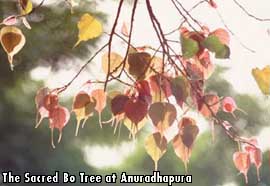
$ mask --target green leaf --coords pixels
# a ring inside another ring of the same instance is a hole
[[[202,45],[210,51],[215,53],[215,57],[221,59],[229,58],[230,54],[230,50],[228,46],[223,44],[218,37],[214,35],[209,35],[202,43]]]
[[[187,38],[183,36],[181,38],[181,42],[182,54],[184,58],[192,58],[199,50],[199,46],[198,42],[190,38]]]
[[[224,45],[223,49],[215,53],[215,57],[219,59],[228,59],[230,56],[230,48],[228,46]]]

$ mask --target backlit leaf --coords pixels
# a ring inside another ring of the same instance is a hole
[[[220,101],[218,96],[214,94],[205,94],[198,102],[198,108],[201,114],[206,117],[211,117],[217,113],[219,109],[220,105]]]
[[[43,119],[49,116],[49,112],[45,107],[45,97],[49,94],[49,90],[46,86],[45,88],[43,88],[37,91],[36,98],[35,96],[35,101],[37,112],[36,124],[35,128],[38,128],[41,123]]]
[[[128,56],[128,70],[129,74],[133,76],[134,78],[139,80],[140,79],[144,79],[145,77],[145,75],[150,65],[151,59],[151,55],[145,52],[138,52],[134,53],[130,53]]]
[[[101,129],[102,127],[101,114],[106,105],[106,99],[107,101],[106,94],[103,89],[95,89],[97,90],[93,90],[91,94],[92,97],[96,100],[96,104],[95,109],[99,114],[99,122]]]
[[[75,47],[79,45],[80,43],[80,42],[99,37],[102,34],[103,30],[103,29],[102,25],[98,19],[87,13],[83,15],[77,25],[79,30],[78,39],[77,43],[73,46]]]
[[[31,12],[33,9],[33,5],[31,0],[19,0],[19,2],[21,9],[21,13],[22,15],[26,15],[30,13],[31,13]]]
[[[17,17],[13,15],[11,16],[10,16],[6,18],[1,22],[3,23],[0,23],[0,26],[2,24],[7,26],[11,26],[16,24],[17,22]]]
[[[160,158],[164,155],[167,149],[167,141],[165,137],[159,133],[158,132],[153,134],[152,134],[146,138],[144,145],[147,153],[150,155],[155,164],[155,171],[159,170],[158,169],[158,162]]]
[[[176,114],[177,114],[175,106],[169,103],[165,102],[156,102],[158,103],[153,103],[150,107],[148,112],[149,116],[150,117],[153,124],[156,128],[161,134],[163,137],[164,132],[172,125],[176,118]]]
[[[75,136],[77,136],[81,121],[83,120],[83,127],[88,118],[92,115],[95,109],[96,103],[96,101],[92,98],[85,92],[81,91],[74,97],[73,104],[73,109],[72,109],[76,115],[77,123],[76,127]]]
[[[199,50],[199,46],[198,42],[190,38],[184,37],[186,36],[181,36],[181,42],[182,54],[184,58],[190,58],[194,57]]]
[[[270,66],[268,65],[262,69],[256,68],[252,69],[252,74],[256,81],[262,93],[266,95],[270,95]]]
[[[67,108],[60,106],[57,107],[50,111],[49,115],[49,119],[51,132],[51,144],[53,148],[55,148],[54,141],[53,137],[54,138],[53,134],[54,128],[58,129],[59,131],[58,144],[61,140],[62,136],[62,131],[64,127],[65,127],[68,122],[70,118],[70,114]]]
[[[147,114],[148,108],[148,104],[145,102],[139,99],[134,98],[130,98],[126,103],[124,108],[125,112],[125,115],[131,120],[133,124],[137,125],[138,123],[144,119]]]
[[[244,175],[246,183],[248,183],[248,179],[247,174],[250,167],[250,157],[248,153],[246,152],[235,152],[233,155],[233,159],[235,166],[240,172],[241,173]]]
[[[230,50],[228,46],[222,43],[225,41],[221,41],[219,37],[215,35],[209,35],[202,43],[202,45],[210,51],[215,53],[215,57],[218,58],[222,59],[229,58],[230,56]]]
[[[3,27],[0,32],[0,36],[1,44],[8,56],[8,60],[10,64],[11,69],[12,71],[14,66],[13,63],[13,57],[22,49],[26,42],[25,37],[20,29],[16,27],[12,26],[5,26],[7,27]]]
[[[186,78],[182,76],[178,76],[171,81],[171,85],[172,93],[176,100],[179,106],[180,105],[182,108],[183,103],[186,102],[187,99],[190,94],[190,86]]]
[[[199,128],[197,127],[196,122],[195,120],[189,117],[183,117],[179,123],[178,125],[182,139],[183,144],[188,148],[191,149],[196,138],[199,132]]]
[[[123,64],[121,64],[123,61],[123,57],[118,54],[114,52],[111,52],[110,55],[110,68],[109,73],[113,74],[114,75],[116,74],[117,75],[122,69]],[[102,68],[104,72],[104,73],[108,73],[108,53],[105,53],[102,57]]]

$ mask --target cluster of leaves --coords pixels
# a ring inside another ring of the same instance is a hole
[[[80,125],[84,126],[88,118],[97,112],[99,116],[99,122],[101,129],[105,123],[110,123],[117,129],[120,124],[124,124],[130,131],[130,136],[134,137],[144,127],[148,119],[152,124],[155,130],[145,139],[145,149],[154,161],[156,171],[158,167],[158,162],[165,153],[170,142],[167,136],[169,129],[174,125],[178,125],[178,131],[171,141],[176,155],[183,161],[186,170],[199,129],[197,125],[196,119],[186,116],[189,110],[197,111],[208,120],[210,124],[221,126],[229,137],[243,146],[243,150],[234,153],[233,158],[236,168],[244,175],[247,182],[247,173],[251,163],[254,163],[257,169],[259,181],[259,170],[262,161],[261,152],[255,138],[245,139],[235,134],[233,127],[228,121],[224,121],[216,116],[219,111],[230,113],[235,117],[234,111],[239,110],[243,112],[237,105],[232,97],[219,97],[215,92],[204,92],[205,81],[210,77],[214,70],[213,58],[226,59],[230,57],[230,35],[225,29],[219,28],[212,31],[206,26],[201,26],[200,31],[181,26],[179,30],[179,42],[181,46],[181,53],[170,56],[170,48],[166,41],[160,43],[163,50],[155,49],[146,46],[142,47],[135,47],[131,45],[132,24],[129,31],[128,25],[124,23],[121,30],[122,35],[116,34],[115,29],[117,22],[117,16],[108,44],[104,45],[98,52],[109,46],[109,51],[102,56],[102,67],[107,76],[106,81],[98,83],[104,83],[104,89],[96,88],[94,81],[89,81],[84,84],[79,92],[75,95],[71,111],[59,104],[60,93],[66,90],[83,69],[92,59],[88,61],[69,83],[62,87],[53,89],[43,88],[38,91],[35,99],[37,112],[37,120],[36,129],[44,118],[49,118],[49,127],[51,131],[51,146],[55,148],[53,132],[55,128],[59,130],[58,142],[60,143],[63,129],[70,119],[70,112],[76,113],[77,123],[75,136],[78,135]],[[8,17],[2,21],[1,25],[6,25],[1,29],[0,36],[1,44],[6,52],[10,63],[13,69],[13,56],[23,48],[26,39],[20,29],[14,26],[20,18],[27,27],[31,28],[25,17],[34,10],[31,0],[20,0],[19,3],[21,11],[20,15]],[[74,46],[75,48],[83,41],[99,37],[103,31],[102,24],[94,17],[86,12],[78,22],[78,40]],[[263,70],[256,69],[252,72],[261,90],[266,95],[270,94],[270,67],[266,66]],[[128,44],[126,56],[122,57],[120,54],[111,51],[112,38],[114,34]],[[112,80],[116,80],[128,87],[123,91],[106,92],[106,84]],[[112,119],[108,121],[102,121],[102,112],[106,106],[108,103],[112,114]],[[148,10],[153,24],[158,23],[151,9],[150,2],[147,0]],[[207,1],[212,8],[217,8],[216,3],[212,0]],[[122,74],[126,76],[133,83],[122,81]],[[134,2],[133,14],[135,12],[137,0]],[[156,56],[157,53],[163,53],[162,58]],[[148,49],[155,50],[154,54],[149,53]],[[123,1],[120,1],[119,10],[120,12]],[[161,35],[159,39],[162,41],[163,34],[161,29]],[[183,114],[179,114],[182,108]]]

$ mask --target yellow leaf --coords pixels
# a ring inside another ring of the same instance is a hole
[[[12,26],[5,26],[7,27],[3,27],[0,32],[0,36],[1,44],[6,53],[7,53],[9,62],[10,64],[11,70],[13,70],[13,56],[17,54],[23,47],[24,46],[26,41],[24,36],[21,30],[16,27]]]
[[[93,114],[95,106],[96,106],[96,101],[89,96],[86,92],[81,91],[75,96],[73,101],[73,105],[72,107],[75,114],[76,115],[77,123],[75,134],[75,136],[77,136],[81,121],[83,120],[82,128],[84,125],[88,118]]]
[[[123,60],[122,56],[121,56],[118,54],[114,52],[111,52],[110,57],[110,68],[109,72],[112,73],[115,75],[116,75],[121,71],[122,67],[123,63],[122,65]],[[107,73],[108,71],[108,53],[105,53],[102,57],[102,68],[105,73]]]
[[[258,68],[252,69],[252,74],[256,81],[259,87],[263,94],[268,95],[270,95],[270,67],[269,65],[265,67],[261,70]]]
[[[77,25],[79,30],[78,39],[77,43],[73,46],[75,47],[78,46],[81,41],[87,41],[87,40],[99,37],[102,33],[103,31],[102,24],[94,17],[89,14],[84,14],[81,18]]]
[[[145,148],[147,152],[151,157],[152,159],[155,163],[155,171],[157,171],[158,167],[158,165],[157,165],[160,158],[163,156],[167,149],[167,141],[165,137],[163,136],[158,132],[147,137],[145,141]]]
[[[124,124],[130,132],[130,134],[133,138],[134,139],[137,133],[146,125],[147,119],[145,118],[136,125],[129,119],[126,117],[124,120],[123,124],[124,122]]]
[[[19,1],[21,8],[21,13],[22,15],[26,15],[30,13],[33,9],[33,5],[31,1],[32,0],[19,0]]]

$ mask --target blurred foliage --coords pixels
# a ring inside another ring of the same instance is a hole
[[[42,82],[36,82],[30,79],[29,74],[30,70],[38,66],[53,66],[54,71],[58,69],[58,63],[64,63],[63,57],[70,60],[77,58],[83,59],[90,55],[88,50],[89,46],[95,46],[97,41],[81,44],[77,49],[71,50],[77,38],[77,30],[76,23],[83,12],[90,12],[98,16],[101,20],[106,21],[105,14],[92,9],[91,3],[95,1],[88,1],[88,5],[76,10],[72,16],[67,6],[59,1],[49,7],[43,7],[29,18],[33,30],[28,30],[22,27],[27,39],[26,47],[15,57],[17,65],[14,72],[11,72],[4,52],[0,49],[0,150],[0,171],[10,170],[14,173],[22,174],[26,171],[36,174],[52,174],[56,171],[67,172],[78,175],[78,173],[83,171],[89,174],[110,174],[115,171],[119,175],[125,171],[129,174],[152,174],[153,168],[153,162],[144,150],[144,137],[148,134],[146,129],[140,132],[137,139],[137,145],[134,153],[126,159],[122,165],[116,168],[98,169],[86,164],[82,150],[83,145],[105,144],[111,146],[118,145],[122,141],[129,140],[127,128],[122,127],[120,136],[113,134],[113,129],[109,125],[100,130],[98,123],[97,114],[88,120],[84,129],[79,131],[79,136],[74,138],[76,120],[73,113],[71,119],[64,131],[62,142],[53,150],[50,145],[50,131],[46,119],[39,128],[34,130],[35,118],[35,109],[34,100],[35,92],[42,86]],[[232,153],[237,150],[237,145],[217,126],[215,132],[217,137],[213,143],[210,131],[200,135],[195,145],[189,165],[189,172],[193,177],[193,183],[189,186],[217,186],[229,182],[235,181],[245,186],[242,175],[238,177],[238,173],[232,162]],[[206,92],[216,91],[220,97],[230,95],[236,98],[239,108],[245,110],[248,115],[236,111],[237,120],[227,113],[218,113],[220,117],[225,118],[238,128],[240,133],[246,136],[255,135],[269,124],[269,112],[256,97],[236,93],[231,85],[221,76],[226,69],[218,67],[214,74],[207,82]],[[170,143],[168,150],[159,163],[160,174],[185,174],[183,164],[174,153]],[[258,185],[254,166],[249,173],[250,186],[261,185],[270,185],[268,158],[266,153],[261,171],[262,182]],[[0,18],[17,13],[16,1],[0,0]],[[108,107],[103,114],[103,118],[110,119]],[[65,105],[70,109],[72,102],[71,98]],[[77,183],[75,185],[86,185]],[[27,185],[22,183],[18,185]]]

